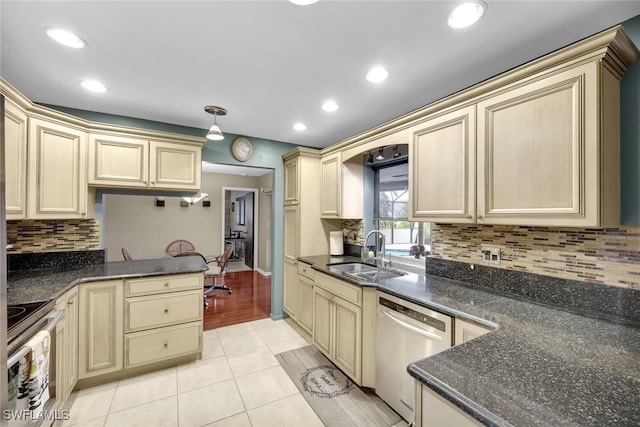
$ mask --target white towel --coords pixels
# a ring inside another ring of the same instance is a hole
[[[49,399],[49,375],[50,353],[50,333],[47,331],[40,331],[34,337],[30,339],[26,345],[31,349],[20,361],[20,370],[19,374],[17,403],[15,409],[19,411],[24,410],[31,411],[29,418],[32,420],[37,419],[44,409],[44,405]],[[24,425],[28,423],[29,419],[10,420],[10,426]]]

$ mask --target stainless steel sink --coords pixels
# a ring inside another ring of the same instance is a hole
[[[403,276],[408,273],[399,270],[387,268],[379,268],[371,265],[359,263],[349,263],[345,264],[333,265],[329,267],[331,271],[359,281],[377,283],[379,280]]]

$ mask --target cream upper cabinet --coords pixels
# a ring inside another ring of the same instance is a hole
[[[149,144],[147,140],[113,135],[106,135],[91,133],[89,141],[89,184],[98,186],[135,187],[149,187]]]
[[[166,189],[173,190],[199,190],[201,181],[201,147],[165,141],[150,140],[127,136],[95,133],[91,133],[90,138],[89,161],[89,184],[98,187],[116,187]]]
[[[475,219],[475,152],[476,148],[475,137],[475,106],[468,106],[445,114],[437,115],[411,129],[411,141],[409,149],[410,210],[412,219],[433,222],[473,223]]]
[[[299,192],[298,185],[299,179],[298,157],[294,157],[284,162],[284,174],[285,178],[284,183],[284,204],[286,205],[299,203]]]
[[[321,164],[321,217],[326,218],[362,219],[363,215],[363,188],[364,182],[363,178],[364,172],[362,156],[356,156],[350,159],[344,159],[340,151],[322,156]]]
[[[55,121],[31,117],[29,121],[28,150],[28,217],[36,219],[81,218],[88,218],[87,152],[88,135],[84,130]]]
[[[28,131],[27,122],[27,116],[25,112],[7,99],[5,99],[5,115],[4,119],[5,133],[5,195],[6,219],[22,219],[26,218],[27,171],[27,137]]]
[[[172,143],[159,141],[150,141],[150,155],[149,164],[150,188],[177,189],[199,189],[201,184],[201,148],[192,146],[180,145]]]
[[[478,103],[478,222],[488,224],[522,224],[533,225],[599,227],[617,223],[619,219],[618,202],[619,171],[618,130],[619,89],[605,68],[598,62],[592,62],[500,92]]]
[[[331,218],[340,218],[341,212],[342,184],[341,157],[340,152],[323,156],[321,162],[321,192],[322,196],[321,203],[321,213],[322,217]]]

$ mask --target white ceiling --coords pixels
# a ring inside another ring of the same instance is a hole
[[[465,30],[451,30],[445,22],[456,1],[340,1],[322,0],[310,6],[297,6],[285,1],[60,1],[0,0],[1,76],[35,102],[128,116],[207,129],[214,119],[202,109],[208,104],[226,107],[229,113],[217,121],[226,132],[322,148],[357,134],[501,72],[640,14],[640,1],[486,1],[488,9],[482,21]],[[74,31],[88,42],[88,48],[78,51],[54,44],[44,33],[54,25]],[[104,95],[87,94],[79,85],[80,80],[91,77],[102,80],[110,90]],[[377,87],[364,79],[369,67],[384,64],[391,76]],[[319,107],[326,99],[334,99],[341,107],[336,113],[326,113]],[[291,129],[296,120],[305,122],[309,130],[301,133]]]

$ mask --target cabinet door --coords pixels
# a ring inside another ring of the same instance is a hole
[[[314,282],[311,280],[301,275],[298,275],[298,322],[303,329],[312,334],[313,328],[313,294]]]
[[[57,326],[58,331],[56,345],[56,397],[59,402],[64,402],[73,389],[78,379],[78,296],[77,287],[75,287],[56,300],[56,310],[65,311],[65,316]]]
[[[315,346],[330,359],[333,359],[331,351],[332,347],[331,342],[332,338],[332,334],[333,318],[332,320],[333,310],[332,295],[315,285],[313,291],[314,311],[313,334],[313,341]]]
[[[102,282],[85,283],[79,285],[79,300],[80,304],[79,321],[79,378],[82,379],[123,369],[123,281],[106,281]]]
[[[78,129],[57,123],[36,118],[29,118],[29,148],[28,217],[36,219],[53,219],[86,218],[88,193],[87,180],[87,133]]]
[[[597,126],[598,116],[597,66],[594,62],[496,94],[478,104],[478,222],[491,223],[560,226],[597,226],[600,188],[600,157]]]
[[[297,278],[298,278],[296,261],[285,257],[284,262],[284,272],[283,295],[283,309],[293,320],[298,321],[298,284]]]
[[[421,416],[421,427],[440,427],[445,426],[468,427],[478,427],[483,425],[468,414],[464,412],[452,403],[445,399],[429,388],[425,386],[421,386],[421,408],[420,412]]]
[[[149,149],[149,144],[146,140],[108,135],[91,134],[89,138],[89,184],[93,185],[115,187],[148,187]]]
[[[286,205],[299,203],[299,167],[298,169],[299,163],[298,158],[294,158],[285,162],[284,166],[285,182],[285,189],[284,204]]]
[[[6,219],[26,219],[27,168],[27,116],[21,109],[13,104],[9,100],[5,99],[5,115],[4,119],[5,133],[5,195]]]
[[[345,301],[338,297],[334,297],[333,302],[333,307],[335,312],[334,331],[334,356],[333,360],[336,365],[359,384],[361,381],[361,350],[362,346],[361,337],[362,326],[361,309],[357,306]]]
[[[150,159],[149,161],[150,187],[155,188],[180,189],[190,189],[199,190],[201,183],[201,148],[176,144],[167,142],[150,141]]]
[[[457,317],[454,322],[455,331],[454,334],[454,345],[458,345],[471,340],[487,333],[491,331],[490,329],[461,319]]]
[[[342,183],[341,176],[341,157],[340,153],[335,153],[327,156],[323,156],[321,163],[322,202],[321,207],[321,214],[323,217],[336,218],[340,218],[341,198],[341,187]]]
[[[412,132],[412,138],[409,149],[410,210],[413,219],[435,222],[474,223],[475,217],[475,106],[470,106],[434,118],[419,125]]]

